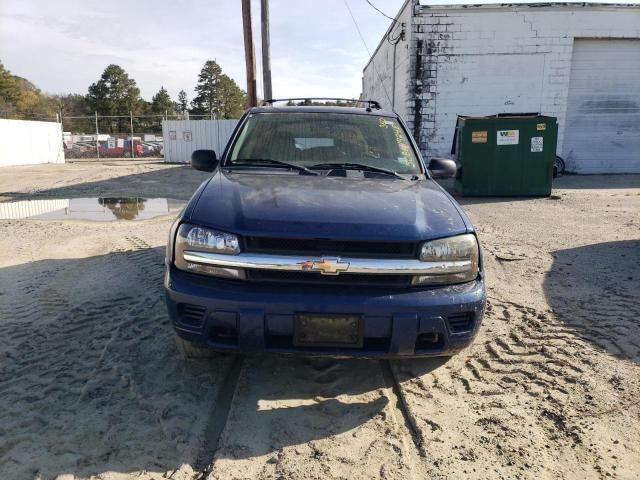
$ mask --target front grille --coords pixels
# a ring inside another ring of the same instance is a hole
[[[375,258],[383,257],[414,258],[416,253],[416,242],[381,242],[359,241],[348,241],[313,239],[295,239],[287,238],[255,237],[249,236],[244,239],[245,251],[256,253],[272,253],[293,255],[298,254],[319,256],[317,255],[325,255],[371,257]]]
[[[280,283],[294,283],[334,285],[343,286],[375,286],[404,288],[410,285],[410,275],[385,275],[363,274],[351,274],[345,273],[338,275],[324,275],[314,272],[294,272],[267,270],[248,270],[247,273],[249,281],[259,282],[263,283],[267,282]]]

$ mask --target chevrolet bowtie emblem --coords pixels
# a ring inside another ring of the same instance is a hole
[[[319,272],[323,275],[339,275],[340,272],[346,272],[350,266],[349,262],[344,262],[339,258],[323,258],[320,260],[311,260],[301,263],[302,271],[308,271]]]

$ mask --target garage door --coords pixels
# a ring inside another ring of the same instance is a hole
[[[576,39],[574,44],[563,149],[563,154],[569,170],[581,173],[640,173],[640,40],[598,40]]]

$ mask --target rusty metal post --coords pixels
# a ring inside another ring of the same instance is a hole
[[[272,88],[271,65],[270,43],[269,20],[269,0],[261,0],[261,33],[262,55],[263,79],[263,95],[265,100],[273,99]]]
[[[251,11],[251,4],[250,0],[242,0],[243,31],[244,35],[245,56],[247,83],[247,97],[248,107],[253,107],[257,105],[256,82],[256,71],[255,54],[252,36]]]

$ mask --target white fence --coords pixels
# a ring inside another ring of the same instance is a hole
[[[7,202],[0,202],[0,219],[22,219],[41,216],[56,211],[63,211],[69,208],[69,199],[44,199],[40,200]]]
[[[143,220],[165,215],[177,214],[184,205],[184,202],[163,198],[150,198],[124,199],[113,197],[100,198],[43,199],[35,200],[24,200],[4,202],[0,202],[0,219],[23,219],[27,218],[40,219],[63,219],[68,220],[72,219],[98,221],[129,220]]]
[[[212,149],[220,157],[239,120],[164,120],[162,124],[164,147],[164,158],[166,162],[190,162],[192,151],[200,149]]]
[[[20,165],[50,163],[64,163],[64,157],[61,127],[59,123],[35,121],[0,119],[0,166]]]

